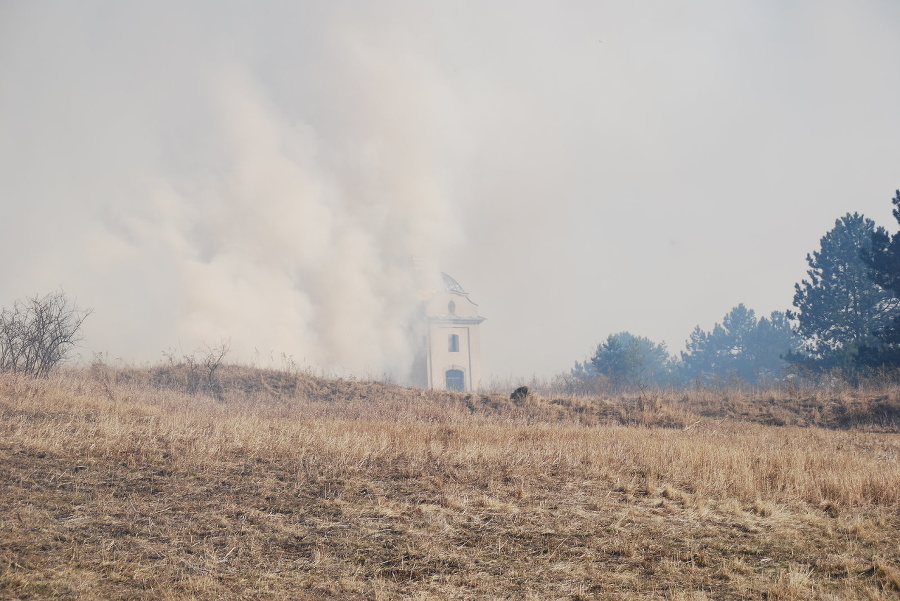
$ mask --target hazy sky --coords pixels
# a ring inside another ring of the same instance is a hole
[[[423,272],[448,271],[481,308],[485,372],[502,381],[566,371],[609,334],[627,330],[680,350],[695,325],[709,328],[740,302],[762,314],[791,307],[793,284],[805,276],[805,257],[839,216],[857,210],[894,232],[890,200],[900,183],[900,7],[896,0],[496,1],[196,2],[0,1],[0,303],[61,288],[94,311],[86,325],[83,358],[100,351],[130,362],[159,361],[164,351],[230,339],[235,358],[265,362],[284,353],[303,365],[370,376],[401,371],[410,359],[407,322]]]

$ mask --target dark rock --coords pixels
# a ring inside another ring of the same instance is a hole
[[[514,401],[522,401],[526,399],[529,395],[529,390],[527,386],[521,386],[513,391],[510,396],[510,399]]]

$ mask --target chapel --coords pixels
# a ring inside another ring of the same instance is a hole
[[[478,315],[478,306],[470,299],[468,294],[457,281],[446,273],[441,273],[442,287],[431,293],[424,306],[425,333],[424,350],[424,361],[419,364],[425,371],[423,382],[428,388],[470,392],[479,389],[482,385],[481,356],[479,325],[486,319]]]

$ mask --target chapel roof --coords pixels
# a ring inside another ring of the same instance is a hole
[[[466,295],[468,294],[461,286],[456,280],[446,273],[441,272],[441,275],[443,279],[445,286],[445,290]]]

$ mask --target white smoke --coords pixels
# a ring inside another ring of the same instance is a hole
[[[57,44],[71,48],[61,65],[44,64],[49,82],[83,98],[73,120],[78,132],[60,132],[34,114],[30,134],[47,140],[81,134],[82,152],[44,158],[45,177],[60,183],[42,197],[49,208],[78,206],[67,226],[30,257],[31,265],[49,263],[45,273],[22,274],[1,286],[4,298],[31,293],[34,287],[63,285],[95,310],[87,329],[90,347],[124,357],[152,359],[170,347],[188,352],[201,345],[229,339],[235,359],[250,360],[285,354],[299,363],[335,372],[405,377],[416,345],[410,330],[424,276],[438,273],[441,255],[460,241],[450,202],[452,161],[464,151],[446,91],[429,63],[378,35],[374,38],[335,11],[318,20],[331,26],[329,42],[311,46],[285,39],[282,56],[265,57],[281,19],[301,19],[304,10],[288,10],[262,19],[258,26],[228,24],[213,32],[203,30],[204,11],[178,11],[187,24],[141,23],[143,15],[127,11],[91,40],[99,8],[85,15],[72,14],[73,30]],[[20,25],[47,27],[49,16],[21,8],[12,15]],[[167,42],[156,57],[151,37]],[[81,81],[59,82],[74,73],[83,73]],[[74,277],[60,276],[72,260]],[[32,181],[21,188],[36,196]],[[18,51],[30,43],[20,37]],[[322,54],[310,62],[309,51]]]
[[[61,287],[95,311],[86,325],[88,349],[132,360],[159,360],[161,352],[230,340],[239,358],[285,354],[311,366],[360,373],[402,372],[410,350],[405,324],[418,290],[413,261],[426,273],[450,272],[468,290],[487,318],[481,337],[487,376],[547,375],[567,369],[611,332],[630,331],[678,349],[697,324],[705,328],[739,302],[764,313],[789,307],[794,283],[805,277],[805,256],[840,215],[857,210],[887,227],[900,159],[900,78],[896,77],[900,4],[889,0],[768,2],[697,0],[689,3],[358,0],[248,3],[237,0],[33,2],[6,0],[0,7],[0,303]]]

